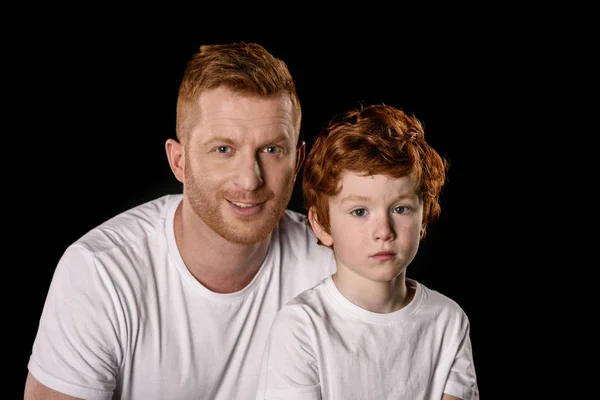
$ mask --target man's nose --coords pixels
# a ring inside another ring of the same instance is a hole
[[[237,167],[237,171],[234,172],[235,176],[235,183],[238,188],[247,191],[253,191],[261,187],[264,183],[262,175],[262,169],[260,163],[256,154],[239,154],[240,160]]]

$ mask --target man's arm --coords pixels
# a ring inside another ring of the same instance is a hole
[[[460,398],[452,395],[446,394],[444,393],[441,400],[463,400]]]
[[[26,384],[34,399],[62,399],[57,395],[61,393],[86,399],[110,399],[116,386],[116,378],[122,357],[120,339],[126,335],[116,327],[121,316],[117,314],[119,306],[114,303],[115,289],[110,279],[102,275],[103,269],[96,266],[96,261],[87,250],[79,246],[75,246],[68,249],[61,258],[55,270],[44,305],[28,365],[28,372],[37,379],[29,386],[32,378],[28,378]],[[75,397],[63,397],[69,399]]]
[[[49,388],[42,384],[29,373],[28,373],[25,385],[24,400],[81,400],[81,399],[64,394]]]

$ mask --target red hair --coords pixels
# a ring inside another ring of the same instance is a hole
[[[263,97],[289,96],[293,107],[293,119],[296,130],[296,139],[299,135],[301,120],[301,106],[293,79],[286,63],[269,52],[262,46],[256,43],[236,43],[205,45],[200,46],[199,51],[193,54],[187,63],[178,93],[176,124],[176,134],[178,139],[184,143],[199,119],[197,100],[203,92],[219,87],[224,86],[238,93]]]
[[[439,196],[446,179],[448,164],[426,141],[422,124],[416,117],[407,114],[401,110],[387,105],[373,105],[346,112],[331,120],[329,124],[318,133],[304,164],[302,185],[305,207],[313,210],[320,225],[328,234],[330,226],[328,198],[337,194],[341,190],[340,179],[343,171],[373,175],[379,174],[395,178],[414,174],[417,184],[417,193],[423,201],[423,237],[425,236],[426,226],[439,218],[440,212]]]

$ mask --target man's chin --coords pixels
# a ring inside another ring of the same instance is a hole
[[[267,220],[258,216],[245,216],[241,217],[239,216],[233,217],[229,216],[218,221],[208,221],[208,225],[223,238],[231,243],[249,245],[255,244],[267,239],[277,223],[277,221]],[[227,221],[226,225],[223,221]]]
[[[220,222],[216,224],[212,224],[213,229],[217,232],[224,238],[232,243],[249,245],[258,243],[269,238],[281,217],[285,211],[285,208],[275,207],[270,202],[266,202],[257,207],[258,211],[254,210],[247,211],[242,208],[241,211],[235,208],[227,207],[222,211]]]
[[[251,245],[259,243],[264,240],[267,239],[272,231],[272,229],[263,229],[259,230],[240,232],[232,232],[230,231],[221,233],[221,236],[228,241],[236,244],[247,245]]]

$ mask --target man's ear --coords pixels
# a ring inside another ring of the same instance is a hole
[[[311,227],[315,234],[322,244],[330,248],[333,244],[332,236],[319,224],[316,214],[311,207],[308,211],[308,217]]]
[[[182,145],[175,139],[169,138],[165,144],[165,148],[170,168],[178,181],[182,183],[184,182],[185,159],[184,154],[184,149]]]
[[[305,158],[306,143],[303,141],[299,141],[296,150],[296,158],[295,175],[296,177],[300,169]]]

